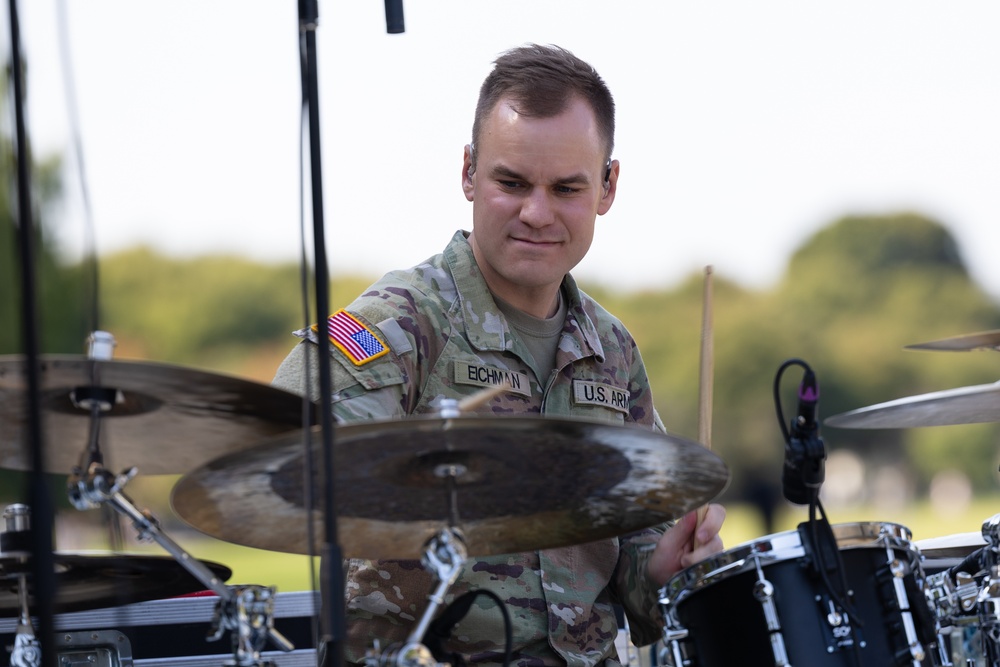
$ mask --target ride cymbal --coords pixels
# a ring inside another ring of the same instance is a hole
[[[427,540],[450,524],[461,530],[469,555],[502,554],[577,544],[635,531],[681,516],[717,496],[728,483],[728,469],[719,457],[700,444],[637,427],[538,416],[470,417],[451,418],[412,417],[404,420],[368,422],[338,426],[335,431],[335,497],[339,542],[345,556],[364,558],[420,558]],[[314,498],[325,497],[318,473],[306,476],[304,436],[310,436],[312,469],[319,469],[321,433],[317,428],[277,437],[257,447],[218,459],[182,477],[174,488],[171,501],[176,514],[198,530],[228,542],[270,550],[294,553],[318,553],[323,536],[321,513],[312,512],[316,543],[309,549],[306,481],[311,478]]]
[[[142,474],[172,474],[186,472],[223,455],[248,446],[273,435],[300,429],[303,423],[303,398],[270,386],[236,378],[165,364],[134,361],[95,361],[82,356],[52,355],[40,358],[40,387],[43,431],[46,441],[46,472],[68,474],[78,463],[89,442],[91,421],[88,405],[98,402],[109,408],[100,413],[100,445],[106,467],[115,471],[136,465]],[[31,462],[25,451],[27,396],[24,359],[19,356],[0,357],[0,468],[31,470]]]
[[[1000,330],[989,331],[947,338],[929,342],[909,345],[904,349],[947,351],[996,350],[1000,350]]]
[[[824,420],[824,425],[841,428],[886,429],[996,422],[1000,420],[1000,382],[935,392],[891,401],[835,415]]]
[[[103,608],[143,601],[178,596],[204,590],[206,586],[170,557],[141,555],[104,555],[77,553],[58,553],[54,555],[56,589],[55,610],[60,613]],[[31,567],[20,558],[5,555],[0,558],[0,614],[15,615],[19,613],[18,582],[20,574],[28,573],[29,610],[35,605],[31,580]],[[224,583],[233,574],[229,568],[214,562],[201,561]]]

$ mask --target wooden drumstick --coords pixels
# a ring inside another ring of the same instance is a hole
[[[510,383],[506,381],[501,384],[483,389],[470,396],[463,399],[458,402],[458,408],[461,414],[475,409],[485,404],[497,396],[509,389]]]
[[[711,449],[713,378],[714,373],[713,344],[712,280],[713,269],[710,265],[705,267],[705,276],[703,292],[703,310],[700,355],[699,386],[699,410],[698,439],[706,448]],[[708,506],[704,505],[697,510],[697,525],[701,525],[707,511]]]
[[[700,354],[699,399],[699,421],[698,426],[699,442],[711,450],[711,443],[713,379],[713,342],[712,283],[712,266],[706,266],[703,294],[703,311]]]

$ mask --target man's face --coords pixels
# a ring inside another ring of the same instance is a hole
[[[473,205],[473,229],[470,242],[477,261],[493,293],[515,306],[542,317],[552,314],[532,312],[540,306],[553,306],[561,280],[586,254],[592,242],[596,216],[604,214],[613,202],[618,174],[618,162],[613,163],[607,187],[604,182],[606,167],[604,143],[589,105],[577,96],[560,115],[548,118],[523,117],[515,112],[509,99],[502,98],[482,124],[475,152],[476,170],[469,176],[470,152],[467,147],[463,169],[463,190]]]

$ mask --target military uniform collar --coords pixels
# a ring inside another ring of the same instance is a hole
[[[497,307],[486,313],[476,312],[473,304],[496,303],[476,262],[468,240],[469,232],[458,230],[444,251],[444,259],[452,274],[458,295],[457,307],[461,309],[467,340],[479,350],[510,350],[512,346],[512,334],[508,323]],[[568,273],[564,279],[562,288],[567,301],[567,321],[572,327],[571,335],[578,337],[595,356],[603,360],[604,354],[596,326],[584,307],[583,297],[574,279]]]

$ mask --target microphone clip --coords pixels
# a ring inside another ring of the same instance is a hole
[[[785,491],[787,499],[798,504],[807,504],[812,494],[817,494],[825,479],[825,464],[826,454],[824,442],[815,430],[802,434],[791,435],[785,447],[785,474],[786,478]]]
[[[789,424],[790,428],[785,433],[785,454],[782,478],[783,494],[790,502],[798,504],[811,504],[818,496],[820,488],[825,478],[825,465],[826,453],[823,441],[819,434],[817,415],[817,407],[819,396],[819,388],[815,373],[803,360],[796,359],[785,362],[778,376],[790,364],[800,365],[806,370],[797,392],[798,406],[797,413],[793,416]],[[777,401],[777,381],[776,383],[776,403]]]

